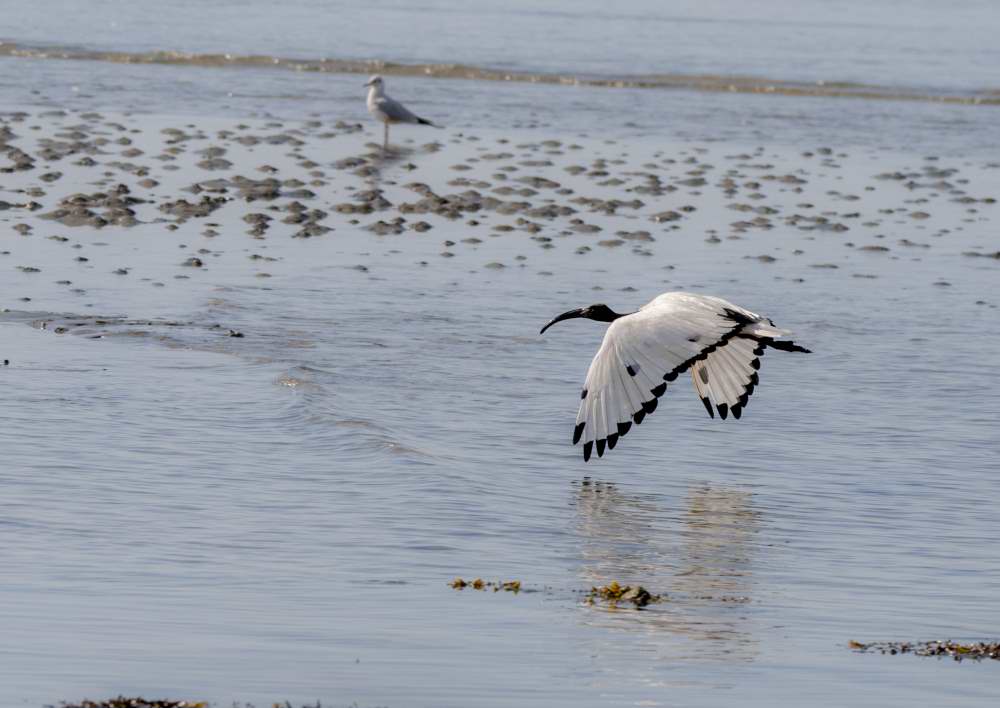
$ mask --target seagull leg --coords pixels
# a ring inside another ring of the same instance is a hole
[[[389,145],[389,123],[385,121],[384,126],[384,134],[383,153],[387,153]]]

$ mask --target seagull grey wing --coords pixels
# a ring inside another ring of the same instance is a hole
[[[381,111],[387,117],[390,122],[407,123],[419,123],[423,121],[400,103],[386,96],[382,96],[376,103],[377,109]]]

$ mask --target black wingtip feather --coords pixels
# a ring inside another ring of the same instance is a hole
[[[710,402],[708,398],[701,398],[705,408],[711,417],[714,419],[715,415],[714,411]]]
[[[628,422],[622,423],[618,423],[617,426],[619,436],[624,437],[629,431],[633,423],[626,421]]]
[[[671,371],[663,376],[663,379],[668,382],[672,382],[676,380],[678,375],[677,371]]]
[[[581,438],[582,435],[585,428],[585,422],[581,422],[575,426],[573,437],[573,445],[577,444]]]
[[[662,396],[665,392],[667,387],[666,383],[663,383],[650,390],[651,393],[658,398],[658,397]]]
[[[619,436],[618,434],[610,434],[607,439],[607,445],[609,450],[613,450],[617,443]]]
[[[811,353],[811,351],[791,341],[770,339],[766,340],[766,344],[771,347],[778,350],[790,352]]]
[[[720,417],[724,420],[726,420],[728,416],[728,405],[724,403],[718,405],[718,410]]]
[[[732,406],[731,412],[736,420],[740,419],[742,414],[742,403]]]
[[[653,413],[656,409],[658,404],[658,399],[654,398],[650,400],[642,403],[643,410],[646,415]]]
[[[596,441],[597,454],[599,458],[603,456],[606,444],[606,441],[603,439],[601,439]]]
[[[637,425],[641,425],[642,422],[646,414],[644,410],[640,410],[633,415],[633,422]]]
[[[589,441],[584,444],[583,449],[584,461],[587,462],[591,457],[593,445],[593,441]]]

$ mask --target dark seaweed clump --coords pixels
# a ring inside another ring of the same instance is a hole
[[[461,590],[468,587],[474,590],[485,590],[490,589],[496,592],[502,591],[509,592],[518,593],[522,591],[521,582],[517,580],[507,581],[485,581],[480,578],[468,581],[458,577],[449,582],[449,586],[457,590]]]
[[[592,587],[587,596],[587,603],[592,605],[602,601],[612,608],[616,607],[621,603],[631,603],[637,608],[642,608],[649,604],[662,602],[664,598],[659,595],[654,595],[641,586],[622,585],[613,580],[610,584],[599,587]]]
[[[914,654],[918,656],[950,656],[956,660],[971,659],[979,660],[986,659],[1000,659],[1000,642],[959,643],[950,641],[904,642],[879,642],[865,643],[854,641],[849,642],[849,648],[859,652],[875,652],[892,655],[903,654]]]
[[[58,708],[208,708],[209,703],[201,701],[177,701],[160,699],[156,700],[150,700],[140,697],[130,697],[118,696],[118,697],[100,701],[83,700],[77,703],[62,702]],[[282,703],[273,703],[271,708],[295,708],[290,702],[286,701]],[[314,705],[303,705],[302,708],[323,708],[318,700]],[[244,708],[256,708],[251,704],[247,703]],[[54,708],[52,705],[45,708]]]
[[[202,701],[179,701],[160,699],[151,700],[140,697],[131,697],[119,696],[101,701],[84,700],[77,703],[61,703],[59,708],[207,708],[208,704]]]

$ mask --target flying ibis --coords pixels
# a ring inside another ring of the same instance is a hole
[[[383,152],[388,151],[389,125],[396,123],[410,123],[437,126],[430,121],[415,115],[399,102],[386,95],[384,88],[384,79],[379,75],[373,75],[365,85],[370,88],[367,98],[367,107],[372,116],[384,124],[384,135]]]
[[[601,345],[588,370],[573,435],[573,445],[583,441],[584,461],[589,460],[595,447],[599,458],[657,407],[657,402],[679,375],[689,370],[697,392],[710,416],[739,418],[758,382],[760,359],[767,348],[804,353],[811,351],[783,338],[791,332],[776,327],[771,320],[717,297],[683,292],[671,292],[660,295],[634,313],[618,314],[602,303],[562,313],[542,328],[541,334],[556,323],[577,317],[610,323]]]

